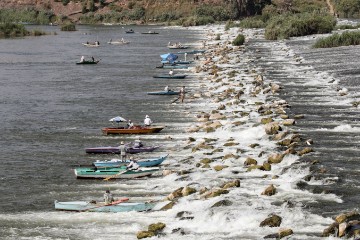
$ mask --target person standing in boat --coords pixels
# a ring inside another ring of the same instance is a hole
[[[135,159],[134,160],[132,156],[130,159],[130,163],[127,165],[126,169],[129,170],[138,170],[140,166]]]
[[[174,75],[174,72],[172,68],[169,72],[169,75],[172,76]]]
[[[83,56],[82,55],[80,62],[84,62],[85,61],[85,57]]]
[[[181,87],[179,92],[179,96],[181,103],[183,103],[185,96],[185,86]]]
[[[148,127],[152,124],[152,121],[148,115],[146,115],[144,120],[144,124],[147,128]]]
[[[95,63],[95,60],[93,56],[91,58],[93,63],[94,61]]]
[[[126,159],[126,148],[123,141],[120,143],[119,149],[120,151],[120,157],[121,161],[125,161]]]
[[[111,193],[110,194],[110,190],[106,190],[105,194],[104,195],[104,201],[106,205],[111,204],[114,200],[114,199]]]

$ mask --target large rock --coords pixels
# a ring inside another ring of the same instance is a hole
[[[276,190],[277,191],[274,185],[272,184],[266,188],[261,194],[262,195],[272,196],[272,195],[276,194]]]
[[[172,209],[172,207],[177,203],[175,201],[171,201],[165,205],[161,208],[160,207],[160,211],[165,211],[171,209]]]
[[[266,124],[270,123],[274,121],[271,117],[267,117],[269,118],[262,118],[261,120],[261,124]]]
[[[230,166],[224,165],[217,165],[212,168],[216,171],[220,171],[224,169],[224,168],[228,168]]]
[[[219,128],[223,125],[218,121],[214,121],[214,122],[208,125],[208,127],[215,129]]]
[[[263,170],[266,171],[271,171],[271,164],[267,162],[264,162],[263,165]]]
[[[260,170],[264,170],[262,165],[252,165],[247,168],[247,172],[249,172],[257,169]]]
[[[212,114],[210,115],[209,120],[222,120],[227,118],[222,114],[218,113],[217,113]]]
[[[227,142],[223,145],[227,147],[230,146],[235,146],[240,144],[235,142],[234,142],[230,141],[232,142]]]
[[[204,194],[204,197],[207,198],[211,198],[219,196],[224,194],[228,194],[229,192],[229,190],[223,189],[215,189],[213,190],[208,192]]]
[[[258,161],[252,158],[249,157],[245,160],[244,165],[248,166],[253,165],[257,165],[258,162],[256,162]]]
[[[307,154],[314,151],[313,150],[313,149],[309,147],[306,147],[300,151],[298,151],[298,155],[300,156],[304,156],[302,155]]]
[[[187,186],[183,188],[181,192],[182,194],[182,196],[187,196],[192,194],[196,192],[196,189],[188,186]]]
[[[260,223],[260,227],[266,227],[264,226],[273,227],[279,227],[281,225],[282,219],[280,216],[273,214],[271,215]]]
[[[280,153],[276,153],[271,155],[268,157],[268,162],[271,164],[275,164],[279,163],[283,160],[284,156],[284,155]]]
[[[277,122],[270,122],[272,123],[265,124],[265,130],[266,134],[271,135],[277,134],[278,132],[282,130],[280,126]]]
[[[352,211],[347,213],[346,213],[338,215],[337,217],[336,215],[335,221],[340,224],[340,223],[345,222],[353,221],[354,220],[359,220],[360,222],[360,214],[356,211]]]
[[[212,208],[224,206],[230,206],[234,203],[232,201],[228,200],[222,200],[218,202],[217,202],[210,207]]]
[[[148,231],[156,233],[155,234],[155,235],[162,231],[166,226],[167,225],[161,222],[157,222],[159,223],[150,224],[148,227]]]
[[[288,228],[286,229],[280,229],[279,232],[279,237],[280,239],[291,235],[293,234],[293,230]]]
[[[283,120],[282,124],[285,126],[288,126],[295,125],[295,120],[293,119],[287,119]]]
[[[151,231],[139,231],[137,234],[137,239],[140,239],[154,237],[155,235],[155,233]]]
[[[226,154],[222,159],[224,160],[232,158],[235,159],[239,158],[238,157],[238,156],[231,153],[230,154]]]
[[[221,188],[226,189],[234,187],[240,187],[240,181],[241,180],[237,179],[236,180],[228,182],[222,185]]]
[[[275,141],[278,141],[286,137],[289,133],[288,131],[283,131],[285,132],[281,132],[273,136],[275,137],[271,138]]]
[[[205,158],[201,160],[200,163],[204,164],[208,164],[213,162],[214,160],[207,158]]]
[[[335,235],[335,233],[339,232],[338,231],[339,223],[335,222],[330,225],[330,226],[323,230],[323,232],[321,236],[323,237],[327,237]]]
[[[181,187],[175,190],[175,191],[171,193],[167,196],[167,200],[171,201],[178,198],[182,197],[182,193],[183,187]]]

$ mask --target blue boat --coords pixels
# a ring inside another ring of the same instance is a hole
[[[172,69],[187,69],[190,67],[186,65],[162,65],[160,66],[155,67],[157,68]]]
[[[163,91],[151,92],[147,92],[148,95],[179,95],[179,91],[175,91],[169,90],[171,91]]]
[[[102,161],[99,160],[95,162],[92,164],[96,167],[119,167],[124,166],[130,163],[130,160],[122,161],[118,159],[112,159],[114,160]],[[166,159],[168,155],[163,156],[158,158],[153,158],[142,160],[137,161],[140,167],[151,167],[159,165]]]
[[[154,78],[158,78],[173,79],[183,79],[187,76],[185,75],[156,75],[152,77]]]
[[[166,60],[161,60],[161,63],[168,64],[191,64],[195,61],[185,61],[183,60],[175,61],[171,63],[167,60],[165,59]]]
[[[107,205],[103,202],[96,203],[87,201],[76,201],[62,202],[56,201],[54,202],[56,210],[71,211],[84,212],[123,212],[138,211],[138,212],[151,210],[155,205],[155,203],[149,203],[145,202],[143,203],[139,203],[123,202],[120,200]]]
[[[127,179],[138,178],[152,175],[152,174],[157,172],[161,170],[158,168],[142,168],[135,170],[126,170],[126,166],[121,166],[123,167],[101,168],[84,168],[86,167],[80,168],[75,168],[74,171],[77,178],[86,178],[103,179],[107,180],[112,179]]]

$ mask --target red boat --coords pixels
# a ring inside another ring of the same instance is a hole
[[[142,134],[157,133],[161,131],[166,126],[151,126],[147,127],[141,126],[135,126],[131,128],[117,127],[119,128],[103,128],[102,130],[103,134],[107,135],[112,134]]]

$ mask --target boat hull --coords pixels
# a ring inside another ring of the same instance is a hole
[[[103,169],[91,168],[78,168],[74,169],[75,174],[77,178],[83,178],[102,179],[106,178],[117,179],[128,179],[139,178],[152,175],[154,173],[159,171],[161,169],[157,168],[150,168],[135,170],[126,170],[126,168],[120,168],[107,168]]]
[[[147,92],[148,95],[179,95],[179,91],[159,91],[157,92]]]
[[[163,65],[161,66],[157,66],[156,68],[171,69],[187,69],[190,67],[186,65]]]
[[[183,79],[187,76],[185,75],[157,75],[153,76],[153,78],[157,78],[172,79]]]
[[[116,161],[109,160],[111,161],[97,161],[92,164],[96,167],[105,167],[109,168],[110,167],[119,167],[124,166],[130,163],[130,160],[123,161],[119,160],[114,160]],[[142,160],[138,160],[137,163],[138,163],[140,167],[152,167],[160,165],[162,162],[166,160],[167,156],[168,155],[157,158],[148,159]]]
[[[129,128],[103,128],[102,130],[103,134],[107,135],[112,134],[144,134],[157,133],[161,131],[164,127],[165,126],[158,126],[154,127],[138,127],[127,129]]]
[[[100,61],[99,60],[97,61],[90,61],[78,62],[76,63],[77,65],[86,64],[84,65],[89,64],[96,64]]]
[[[64,202],[55,201],[55,209],[57,210],[70,211],[75,211],[80,212],[84,211],[95,212],[117,212],[144,211],[148,211],[152,209],[155,205],[154,203],[122,203],[111,205],[104,205],[104,203],[100,203],[96,204],[84,201],[80,201]]]
[[[97,154],[120,154],[120,152],[119,147],[98,147],[94,148],[87,148],[85,149],[86,153]],[[150,146],[146,147],[142,147],[138,148],[134,147],[127,147],[126,150],[127,153],[134,154],[144,152],[151,152],[159,148],[159,146]]]

